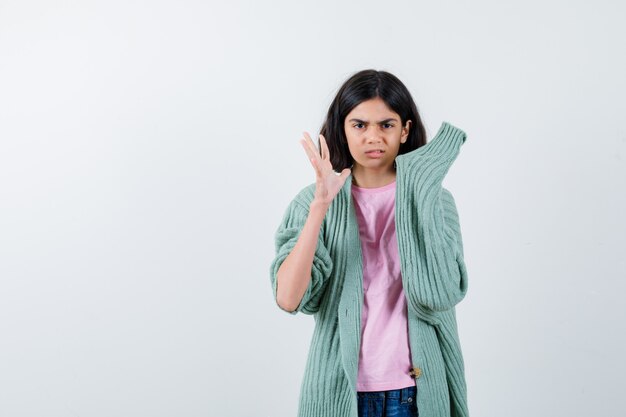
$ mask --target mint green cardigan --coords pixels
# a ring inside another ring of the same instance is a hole
[[[444,121],[432,140],[420,148],[396,157],[396,195],[395,218],[403,287],[407,299],[409,343],[417,390],[417,405],[420,417],[467,417],[468,413],[464,365],[456,322],[455,305],[463,299],[467,291],[467,278],[459,220],[453,195],[441,184],[466,139],[466,132]],[[329,207],[322,224],[313,263],[310,283],[298,307],[293,311],[282,310],[293,315],[300,312],[314,316],[315,324],[299,396],[299,417],[358,417],[356,386],[360,346],[361,312],[363,300],[361,243],[351,195],[352,178],[348,177],[344,185]],[[293,248],[305,222],[315,189],[315,182],[303,188],[289,204],[275,235],[276,255],[270,266],[270,278],[276,303],[276,274],[281,264]]]

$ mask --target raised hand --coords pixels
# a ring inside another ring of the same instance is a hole
[[[347,178],[351,172],[350,168],[345,168],[339,175],[334,171],[330,161],[329,150],[323,135],[319,135],[320,139],[321,156],[311,138],[307,132],[303,132],[304,137],[300,141],[311,162],[316,174],[316,187],[314,199],[329,205],[342,188]]]

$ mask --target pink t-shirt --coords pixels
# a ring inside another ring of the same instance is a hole
[[[412,366],[408,334],[408,323],[406,298],[403,290],[395,225],[395,201],[396,181],[384,186],[375,188],[351,187],[359,228],[363,258],[363,279],[364,299],[361,320],[361,347],[359,357],[357,391],[380,391],[404,388],[415,385],[415,381],[409,373]]]

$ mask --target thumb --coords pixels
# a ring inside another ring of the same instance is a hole
[[[351,173],[351,169],[347,168],[346,168],[341,171],[340,177],[342,181],[343,183]]]

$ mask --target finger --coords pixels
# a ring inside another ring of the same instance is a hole
[[[308,132],[303,132],[304,137],[305,135],[305,140],[309,150],[309,156],[310,158],[314,158],[319,162],[318,164],[319,166],[321,164],[321,160],[319,152],[317,148],[313,142]]]
[[[311,162],[315,170],[316,176],[318,179],[322,179],[323,177],[321,170],[319,166],[319,160],[317,159],[311,159]]]
[[[311,149],[316,155],[320,156],[320,152],[318,148],[313,141],[308,132],[303,132]]]
[[[307,148],[309,152],[309,153],[313,153],[316,149],[315,146],[312,141],[308,132],[303,132],[303,138],[300,140],[303,141]]]
[[[327,145],[326,140],[324,136],[320,134],[320,142],[323,149],[324,159],[329,159],[330,155],[329,149]]]
[[[308,143],[303,139],[300,140],[300,141],[305,150],[310,161],[312,165],[315,170],[317,176],[321,178],[321,171],[319,165],[319,158],[313,150],[312,152]]]
[[[307,155],[308,159],[313,160],[314,158],[314,153],[311,151],[310,146],[305,139],[300,139],[300,143],[301,143]]]
[[[318,134],[318,140],[320,152],[321,157],[324,161],[326,159],[326,155],[325,148],[323,144],[323,141],[321,133],[319,136]]]
[[[351,169],[347,168],[346,168],[341,172],[340,177],[343,182],[345,182],[346,178],[351,174]]]
[[[312,156],[312,151],[310,150],[308,145],[306,144],[305,140],[301,140],[300,142],[301,142],[306,151],[309,158],[310,162],[313,167],[315,171],[316,177],[321,178],[322,178],[321,171],[319,165],[319,159],[313,154]]]

